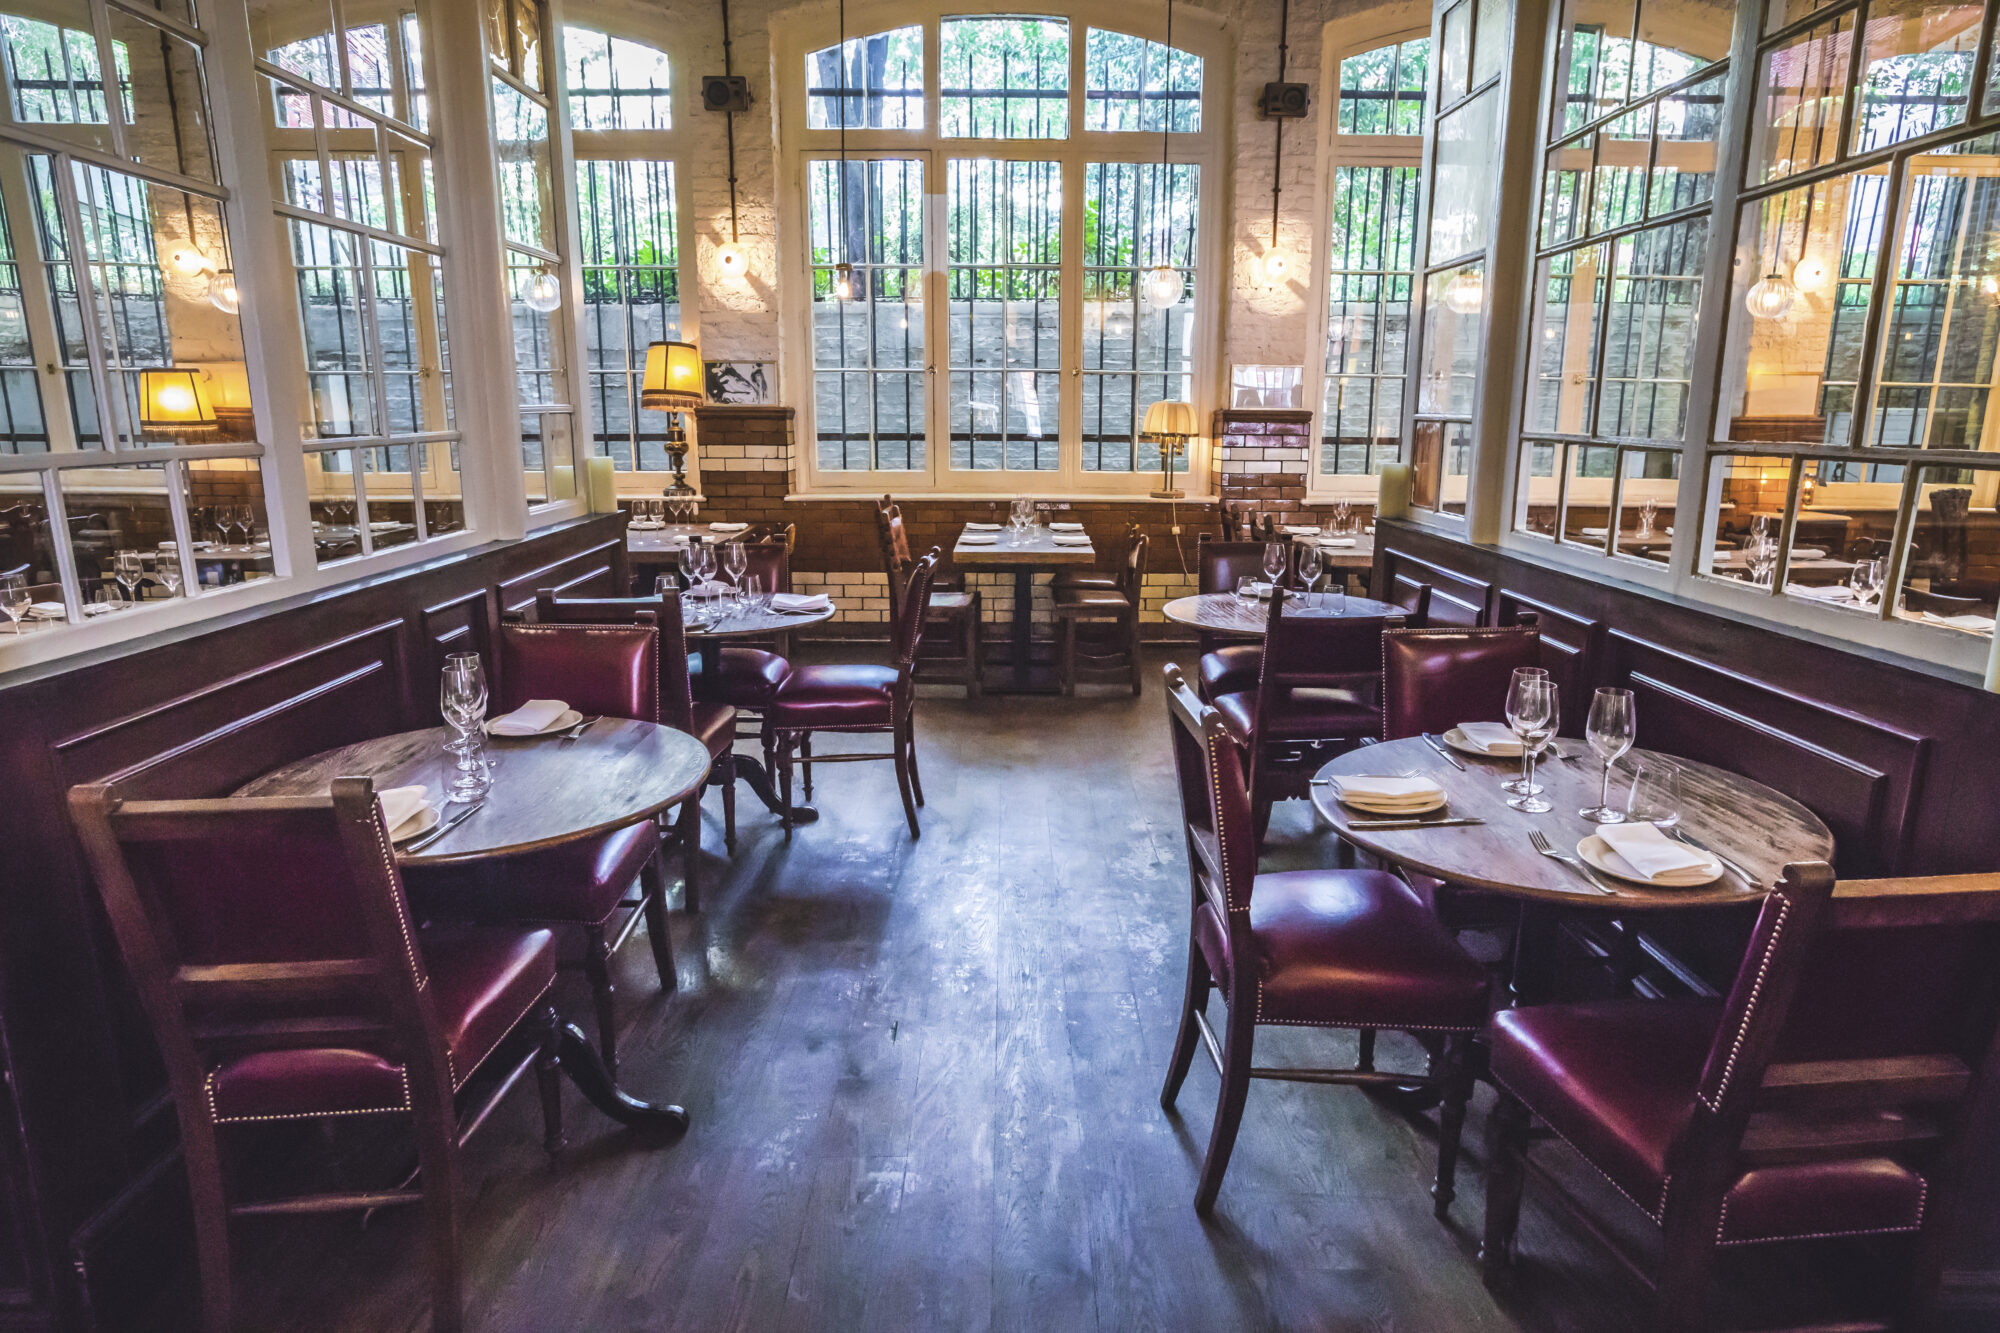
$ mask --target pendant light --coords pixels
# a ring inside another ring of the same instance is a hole
[[[725,109],[728,181],[730,208],[730,237],[728,242],[718,248],[716,256],[717,266],[726,278],[740,279],[748,275],[749,267],[748,255],[740,244],[738,221],[737,173],[734,145],[734,105]],[[725,78],[733,77],[732,47],[728,0],[720,0]]]
[[[1799,290],[1809,292],[1824,291],[1830,276],[1830,269],[1818,248],[1813,246],[1812,233],[1817,188],[1816,184],[1808,188],[1807,214],[1800,247],[1801,257],[1792,270],[1792,280]]]
[[[226,314],[237,314],[240,308],[241,296],[231,269],[221,269],[211,280],[208,287],[208,298],[212,306]]]
[[[833,294],[839,302],[851,301],[854,296],[854,280],[853,267],[847,257],[850,251],[847,223],[848,212],[845,196],[849,183],[846,139],[848,98],[848,57],[846,49],[845,0],[840,0],[838,8],[840,81],[839,88],[839,189],[836,194],[839,211],[839,259],[834,268]]]
[[[1792,277],[1785,272],[1781,261],[1791,190],[1780,196],[1780,213],[1771,251],[1769,267],[1764,276],[1751,286],[1745,296],[1745,307],[1754,319],[1768,321],[1783,318],[1797,302],[1799,290]],[[1788,163],[1796,164],[1799,132],[1804,117],[1794,118]]]
[[[551,313],[560,307],[562,294],[560,280],[544,267],[535,269],[523,284],[521,291],[521,299],[530,309],[543,314]]]
[[[1182,272],[1165,261],[1171,254],[1171,227],[1162,210],[1165,200],[1170,197],[1166,184],[1169,174],[1169,149],[1172,119],[1173,0],[1166,0],[1165,71],[1163,79],[1162,132],[1162,154],[1160,168],[1155,184],[1154,228],[1163,238],[1163,252],[1158,256],[1162,261],[1148,271],[1143,284],[1146,303],[1150,308],[1163,310],[1170,308],[1181,300],[1186,288]]]
[[[1445,305],[1454,312],[1461,315],[1477,315],[1483,307],[1483,271],[1476,268],[1466,268],[1458,271],[1447,285],[1443,298]]]
[[[1288,267],[1287,258],[1281,250],[1279,240],[1279,219],[1282,188],[1282,166],[1285,117],[1273,114],[1274,131],[1271,236],[1262,264],[1264,275],[1274,285],[1283,281]],[[1285,83],[1288,54],[1289,0],[1283,0],[1280,10],[1280,26],[1278,46],[1277,84]]]

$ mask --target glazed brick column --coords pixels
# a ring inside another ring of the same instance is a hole
[[[1213,415],[1211,427],[1216,446],[1212,454],[1210,477],[1213,493],[1234,512],[1270,516],[1279,524],[1325,524],[1332,503],[1324,498],[1308,500],[1308,483],[1317,443],[1312,437],[1312,412],[1303,409],[1245,408],[1219,410]],[[1350,502],[1363,524],[1372,521],[1372,503]]]

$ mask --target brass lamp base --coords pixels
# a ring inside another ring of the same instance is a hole
[[[1149,493],[1151,498],[1166,500],[1175,500],[1183,498],[1185,493],[1179,489],[1170,489],[1168,490],[1156,490]]]

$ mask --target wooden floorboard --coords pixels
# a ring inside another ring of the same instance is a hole
[[[464,1154],[468,1325],[481,1330],[1050,1330],[1424,1330],[1428,1333],[1630,1333],[1646,1307],[1602,1257],[1530,1202],[1520,1292],[1500,1304],[1479,1283],[1475,1261],[1485,1094],[1476,1101],[1452,1223],[1431,1218],[1432,1121],[1403,1116],[1351,1088],[1256,1084],[1214,1222],[1201,1224],[1190,1204],[1218,1083],[1200,1057],[1171,1116],[1156,1100],[1184,984],[1187,883],[1157,671],[1149,671],[1145,696],[965,700],[927,691],[917,713],[927,804],[921,841],[908,840],[890,764],[823,766],[815,792],[824,817],[788,842],[753,800],[740,799],[741,843],[731,860],[711,819],[703,916],[673,916],[680,990],[662,995],[642,940],[619,957],[624,1079],[637,1095],[679,1099],[694,1118],[684,1142],[649,1148],[568,1097],[571,1149],[554,1166],[541,1156],[536,1101],[526,1084]],[[237,1229],[244,1328],[380,1333],[427,1328],[420,1217],[408,1209],[360,1229],[352,1218],[271,1219]],[[1276,817],[1271,865],[1324,865],[1332,850],[1297,801]],[[1338,1033],[1278,1031],[1259,1043],[1270,1061],[1323,1060],[1352,1044]],[[588,1027],[588,1002],[567,978],[563,1002]],[[1382,1058],[1421,1054],[1385,1036]]]

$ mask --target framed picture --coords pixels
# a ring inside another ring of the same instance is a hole
[[[752,361],[705,361],[706,394],[710,403],[734,405],[758,405],[772,403],[773,363]]]
[[[1302,366],[1272,365],[1237,365],[1233,367],[1231,405],[1235,408],[1301,408],[1303,404],[1303,370]]]

